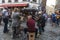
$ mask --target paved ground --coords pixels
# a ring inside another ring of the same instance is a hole
[[[39,36],[40,37],[35,40],[60,40],[60,27],[53,27],[52,28],[51,23],[48,22],[46,23],[45,32],[41,33],[43,34]],[[13,40],[12,37],[12,31],[8,32],[10,33],[4,34],[3,31],[3,26],[0,26],[0,40]],[[22,26],[26,27],[26,24],[24,23],[23,22]],[[18,39],[13,39],[16,40],[21,40],[21,38],[16,38]],[[11,30],[11,29],[10,28],[10,30]]]

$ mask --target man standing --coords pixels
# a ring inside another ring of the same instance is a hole
[[[51,18],[52,16],[51,20],[52,18],[52,26],[55,26],[57,20],[56,17],[56,13],[52,13]]]
[[[19,37],[19,33],[17,32],[19,32],[20,24],[21,23],[20,20],[20,16],[19,9],[17,8],[15,8],[13,13],[12,14],[12,22],[13,34],[13,39],[16,39],[14,38]]]
[[[8,15],[9,17],[8,10],[7,9],[3,9],[2,13],[3,12],[2,16],[3,14],[3,18],[4,26],[4,32],[3,30],[4,33],[8,32],[8,27],[7,29],[8,23]]]
[[[33,20],[31,15],[29,16],[28,17],[27,24],[29,35],[29,40],[31,39],[34,40],[35,38],[35,30],[36,32],[35,25],[35,21]],[[32,37],[31,38],[31,36],[32,36]]]
[[[37,23],[37,25],[39,29],[39,31],[40,35],[43,30],[44,33],[45,22],[45,18],[41,13],[40,11],[39,13]]]
[[[34,32],[35,30],[35,21],[33,20],[31,14],[29,17],[28,15],[27,25],[29,33],[30,32]]]

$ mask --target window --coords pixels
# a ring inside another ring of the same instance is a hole
[[[31,1],[29,0],[28,0],[29,2]]]
[[[2,0],[2,3],[5,3],[5,0]]]
[[[28,0],[24,0],[22,1],[26,1]]]
[[[18,2],[18,0],[15,0],[15,2]]]
[[[11,2],[11,0],[8,0],[8,2]]]
[[[33,2],[36,2],[36,0],[33,0]]]

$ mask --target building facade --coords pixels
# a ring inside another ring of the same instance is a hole
[[[20,3],[21,5],[20,6],[24,5],[25,4],[29,4],[32,8],[34,5],[37,6],[39,5],[39,0],[0,0],[0,7],[12,6],[17,6],[18,3],[18,7]]]
[[[45,11],[46,13],[46,1],[48,0],[42,0],[42,6],[41,4],[42,7],[41,8],[44,14]]]
[[[60,9],[60,0],[56,0],[56,6],[55,7],[56,9]]]
[[[0,0],[0,4],[4,3],[2,4],[9,3],[19,3],[25,1],[30,2],[39,3],[39,0]]]
[[[44,6],[44,10],[46,5],[46,0],[0,0],[0,7],[6,7],[6,6],[9,6],[10,7],[10,6],[25,6],[26,4],[29,4],[29,7],[34,7],[39,9],[38,7],[40,7],[40,9],[43,9]],[[25,4],[25,5],[24,5]]]

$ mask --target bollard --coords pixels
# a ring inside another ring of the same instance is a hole
[[[31,32],[33,33],[29,32],[29,40],[35,40],[35,32]]]

